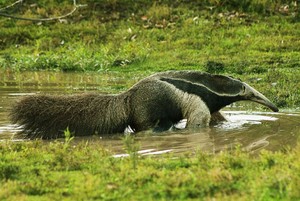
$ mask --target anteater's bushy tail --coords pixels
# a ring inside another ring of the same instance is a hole
[[[80,94],[82,95],[59,96],[41,95],[37,95],[25,97],[18,101],[12,108],[10,115],[12,122],[22,126],[22,133],[31,138],[41,138],[45,139],[63,137],[63,131],[67,128],[76,135],[85,135],[102,134],[123,132],[128,124],[128,105],[126,102],[127,98],[121,96],[90,94]]]

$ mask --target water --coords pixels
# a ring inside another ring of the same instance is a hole
[[[295,146],[300,135],[300,113],[294,112],[281,112],[277,113],[267,112],[246,112],[242,104],[235,104],[235,106],[227,107],[224,112],[229,121],[212,127],[193,130],[183,129],[156,134],[148,131],[135,134],[140,147],[140,154],[145,155],[151,155],[167,153],[171,153],[175,154],[189,152],[205,151],[212,153],[235,148],[239,144],[242,149],[252,153],[256,153],[263,149],[274,151],[280,150],[288,147],[292,148]],[[90,91],[99,91],[99,93],[117,93],[125,90],[146,75],[137,76],[133,73],[128,73],[124,74],[111,72],[86,74],[82,73],[39,72],[31,72],[15,73],[8,71],[0,71],[0,140],[12,140],[16,141],[21,140],[14,138],[14,134],[19,131],[19,128],[9,122],[8,115],[9,109],[16,100],[22,96],[40,93],[57,94],[69,94]],[[124,156],[124,144],[122,140],[123,135],[114,135],[110,136],[95,136],[75,138],[75,141],[87,140],[93,143],[99,143],[116,154],[115,157],[119,157]],[[243,103],[252,106],[251,110],[258,110],[259,105],[255,104]],[[186,125],[184,120],[178,126],[180,129]]]

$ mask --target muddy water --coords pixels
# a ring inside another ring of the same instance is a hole
[[[180,129],[176,131],[172,131],[156,134],[149,132],[144,132],[138,133],[136,138],[139,144],[141,154],[146,155],[160,154],[170,152],[175,154],[179,153],[200,151],[215,152],[231,149],[239,145],[245,150],[254,153],[264,149],[275,151],[295,146],[300,135],[300,113],[295,112],[282,112],[278,113],[264,112],[246,112],[244,105],[250,103],[244,103],[228,107],[223,111],[228,119],[228,121],[213,127],[194,130]],[[57,94],[66,94],[79,93],[89,91],[99,91],[99,93],[116,93],[125,90],[141,78],[132,73],[123,74],[119,73],[105,72],[89,74],[79,73],[37,72],[31,72],[15,73],[8,71],[0,71],[0,140],[18,140],[13,136],[19,129],[14,125],[10,124],[8,116],[9,109],[16,100],[22,96],[40,93]],[[99,143],[116,153],[115,157],[122,156],[125,152],[121,135],[114,135],[112,136],[98,136],[75,138],[76,141],[88,140],[94,143]],[[261,111],[261,107],[256,104],[251,104],[251,111]],[[184,120],[178,124],[179,129],[185,126]]]

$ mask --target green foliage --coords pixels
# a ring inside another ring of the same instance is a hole
[[[135,169],[137,168],[138,158],[139,156],[138,151],[140,147],[138,143],[136,141],[134,136],[130,134],[126,134],[123,139],[124,147],[124,148],[129,155],[132,162],[132,168]]]
[[[300,152],[299,145],[294,149],[275,153],[264,151],[254,157],[238,148],[217,154],[211,154],[200,152],[194,154],[176,155],[164,155],[153,157],[140,157],[135,169],[132,165],[132,158],[113,158],[109,152],[96,143],[88,142],[76,142],[66,149],[62,142],[51,142],[33,141],[16,143],[8,142],[0,143],[0,177],[0,200],[11,200],[22,199],[29,200],[34,198],[40,200],[84,200],[88,199],[105,200],[186,200],[190,199],[243,200],[298,200],[300,196],[298,188],[300,180],[300,161],[299,156]],[[132,135],[128,141],[132,145]]]
[[[67,127],[65,131],[64,129],[65,142],[65,144],[67,147],[74,138],[74,135],[70,132],[69,128]]]
[[[209,73],[213,73],[215,74],[224,72],[224,64],[219,62],[209,61],[204,65],[204,70]]]

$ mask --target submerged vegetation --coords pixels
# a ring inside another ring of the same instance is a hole
[[[34,71],[38,70],[61,71],[99,72],[99,77],[103,71],[121,72],[127,78],[133,73],[138,77],[158,71],[186,69],[200,70],[212,73],[219,73],[238,77],[260,91],[281,108],[300,108],[300,39],[299,6],[296,1],[249,0],[219,1],[208,0],[200,1],[167,0],[163,1],[137,0],[111,1],[105,0],[97,1],[84,0],[76,2],[84,5],[67,18],[46,22],[27,21],[0,17],[0,69],[4,71]],[[255,156],[237,149],[232,151],[215,154],[197,152],[196,154],[188,153],[180,156],[166,155],[151,157],[141,157],[137,152],[139,146],[132,137],[126,136],[123,141],[129,157],[115,159],[110,152],[96,143],[89,142],[75,143],[71,133],[66,129],[64,142],[56,141],[0,142],[0,200],[165,200],[209,199],[232,200],[298,200],[300,196],[300,146],[275,153],[264,151]],[[34,1],[30,0],[5,9],[12,2],[0,0],[0,13],[29,18],[49,18],[70,12],[74,7],[71,1]]]

